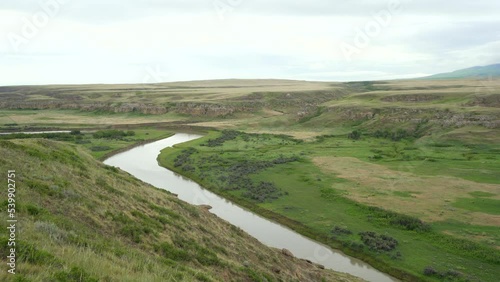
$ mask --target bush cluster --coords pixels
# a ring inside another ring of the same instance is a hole
[[[415,137],[407,131],[403,129],[399,129],[395,131],[392,132],[386,129],[387,130],[378,130],[374,132],[373,136],[377,138],[382,138],[389,139],[393,141],[399,141],[406,138],[413,137]]]
[[[274,183],[261,181],[257,184],[251,183],[245,187],[246,191],[241,196],[254,200],[258,202],[263,202],[277,199],[282,196],[286,194],[277,187]]]
[[[111,147],[107,146],[94,146],[90,147],[90,150],[94,152],[98,152],[111,150]]]
[[[48,133],[32,134],[18,133],[14,133],[12,134],[0,135],[0,139],[6,140],[15,139],[26,139],[39,138],[50,139],[60,141],[74,141],[79,140],[83,138],[81,135],[77,135],[68,133]]]
[[[204,180],[210,182],[215,186],[227,191],[233,191],[242,190],[241,196],[259,202],[271,201],[287,194],[277,187],[273,182],[263,181],[258,182],[251,179],[250,176],[271,167],[292,162],[299,161],[298,156],[288,156],[280,155],[274,159],[266,160],[255,160],[227,158],[222,157],[217,153],[211,153],[205,152],[195,157],[191,156],[199,151],[192,147],[182,151],[175,159],[173,163],[174,167],[179,167],[182,171],[192,173],[199,172],[198,176],[200,180]],[[199,145],[210,147],[222,146],[225,142],[240,137],[247,142],[258,140],[272,140],[273,136],[268,134],[249,134],[232,130],[224,130],[219,138],[213,139],[209,139],[206,143]],[[281,135],[281,142],[299,142],[288,136]]]
[[[227,141],[236,139],[238,136],[242,134],[242,133],[237,131],[231,130],[223,130],[221,136],[215,139],[209,139],[205,144],[201,144],[201,146],[214,147],[221,146]]]
[[[362,134],[361,133],[360,131],[356,130],[355,130],[348,134],[348,136],[349,139],[358,140],[360,139]]]
[[[197,150],[191,147],[190,148],[183,150],[174,160],[174,166],[177,167],[183,166],[186,164],[191,162],[190,157],[193,154],[197,152]]]
[[[93,137],[97,139],[121,139],[124,137],[130,136],[134,136],[136,132],[132,131],[112,130],[100,130],[93,133]]]
[[[395,239],[389,236],[385,235],[380,235],[374,232],[368,231],[367,232],[363,232],[359,233],[360,236],[363,243],[372,250],[377,251],[381,251],[388,252],[393,250],[397,247],[398,243],[399,242]]]
[[[262,181],[258,183],[254,183],[249,177],[249,175],[254,174],[278,164],[283,164],[299,160],[295,157],[290,157],[288,158],[281,156],[271,161],[242,161],[234,164],[228,167],[219,167],[220,174],[219,181],[223,182],[226,190],[245,190],[242,196],[259,202],[263,202],[275,200],[282,196],[286,195],[286,193],[282,191],[272,182],[266,182]]]
[[[431,230],[430,225],[424,222],[417,218],[412,217],[407,215],[401,214],[395,212],[389,211],[376,207],[369,207],[370,215],[372,217],[377,218],[384,223],[406,230],[410,230],[423,232],[427,232]]]
[[[353,233],[349,229],[338,226],[334,226],[334,227],[331,231],[332,234],[337,235],[350,235]]]
[[[445,271],[439,271],[435,269],[435,268],[431,266],[428,266],[424,268],[423,273],[424,275],[439,278],[437,279],[448,281],[469,281],[469,280],[465,278],[463,274],[457,271],[452,269]]]

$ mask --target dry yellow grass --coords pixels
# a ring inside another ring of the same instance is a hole
[[[476,191],[488,192],[498,196],[492,197],[500,200],[500,185],[478,183],[453,177],[443,176],[429,176],[415,175],[411,173],[391,170],[381,165],[367,163],[355,158],[347,157],[317,157],[312,160],[319,168],[328,173],[335,173],[338,177],[350,180],[355,183],[345,190],[347,197],[359,202],[418,217],[430,222],[452,219],[469,224],[477,225],[500,226],[500,216],[470,211],[452,207],[452,203],[458,198],[472,198],[468,193]],[[394,192],[407,192],[411,197],[399,197]]]

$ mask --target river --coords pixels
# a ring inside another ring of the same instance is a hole
[[[296,257],[306,259],[323,265],[327,268],[340,272],[344,272],[373,282],[398,281],[398,280],[373,268],[369,265],[357,259],[348,256],[339,251],[332,249],[301,235],[290,229],[251,212],[203,188],[196,183],[167,169],[160,166],[157,161],[157,157],[162,149],[202,137],[199,135],[178,133],[171,137],[131,149],[113,156],[103,162],[108,165],[114,166],[128,172],[137,178],[158,188],[165,189],[178,195],[180,199],[194,205],[206,204],[212,206],[210,212],[238,227],[268,246],[281,249],[285,248],[291,251]]]

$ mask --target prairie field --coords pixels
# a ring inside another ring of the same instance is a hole
[[[362,81],[341,83],[280,80],[225,80],[126,85],[65,85],[0,87],[0,129],[5,132],[50,129],[81,131],[78,135],[45,136],[77,147],[98,159],[138,143],[165,137],[176,131],[197,130],[204,133],[205,137],[163,151],[158,160],[162,165],[200,183],[205,187],[253,211],[284,224],[301,233],[368,262],[379,269],[406,281],[496,281],[500,267],[500,78],[486,79]]]

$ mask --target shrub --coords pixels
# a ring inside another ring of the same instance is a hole
[[[174,167],[184,166],[187,163],[191,162],[190,157],[192,154],[197,153],[197,150],[191,147],[190,148],[183,150],[174,160]]]
[[[450,269],[446,271],[439,271],[435,269],[431,266],[424,267],[423,274],[427,276],[435,277],[443,281],[469,281],[463,274],[455,270],[451,269]]]
[[[431,266],[427,266],[426,268],[425,266],[423,273],[425,274],[423,275],[429,276],[433,276],[439,273]]]
[[[399,141],[405,138],[411,137],[412,136],[410,133],[403,129],[399,129],[394,132],[392,132],[386,129],[387,130],[378,130],[373,133],[373,136],[377,138],[381,138],[390,139],[393,141]]]
[[[97,139],[121,139],[124,137],[130,136],[134,136],[136,132],[132,131],[127,131],[127,132],[119,130],[101,130],[94,133],[93,132],[93,137]]]
[[[215,139],[209,139],[205,144],[201,144],[204,146],[211,147],[223,146],[224,142],[236,139],[239,135],[243,134],[245,134],[240,132],[232,130],[223,130],[221,136]]]
[[[348,137],[349,139],[358,140],[361,138],[361,132],[357,130],[356,130],[352,131],[352,132],[348,134]]]
[[[338,235],[348,235],[352,234],[352,231],[351,231],[346,228],[341,227],[337,226],[336,226],[332,229],[331,233]]]
[[[409,216],[405,215],[397,214],[392,216],[393,217],[390,222],[391,226],[392,225],[400,226],[407,230],[412,230],[429,231],[431,226],[423,222],[419,219]]]
[[[362,232],[358,234],[362,237],[361,238],[362,242],[372,250],[379,251],[383,251],[388,252],[393,250],[397,247],[398,243],[398,241],[390,236],[376,234],[378,233],[367,231],[369,232]]]
[[[368,207],[369,213],[370,211],[370,216],[377,218],[381,221],[387,224],[406,230],[410,230],[423,232],[427,232],[431,230],[430,225],[424,222],[417,218],[412,217],[407,215],[401,214],[395,212],[389,211],[376,207]]]
[[[89,148],[91,149],[89,150],[96,152],[111,150],[111,147],[107,146],[93,146]]]

